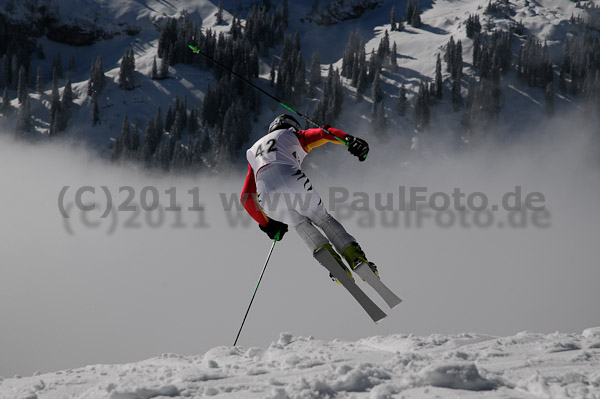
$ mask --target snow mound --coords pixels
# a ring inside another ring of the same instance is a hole
[[[593,349],[600,349],[600,327],[595,327],[597,328],[589,328],[584,330],[582,334],[582,335],[586,342],[588,348]]]
[[[162,387],[158,388],[142,388],[134,387],[130,390],[113,390],[110,394],[109,399],[149,399],[159,397],[175,397],[180,396],[180,391],[176,387],[172,385]]]
[[[471,363],[452,363],[448,364],[436,365],[425,368],[421,373],[423,380],[423,385],[430,385],[436,387],[455,389],[460,389],[474,391],[481,391],[492,390],[498,387],[498,384],[481,376],[475,364]]]
[[[168,354],[141,362],[121,365],[99,365],[20,378],[0,379],[0,398],[52,398],[75,397],[79,399],[141,399],[179,397],[200,397],[290,399],[353,398],[386,399],[398,397],[414,398],[467,397],[485,391],[486,398],[596,398],[600,397],[600,349],[591,346],[598,342],[600,328],[590,328],[579,334],[554,333],[549,335],[524,332],[508,337],[499,337],[470,333],[451,335],[436,334],[429,336],[398,335],[365,338],[355,342],[336,340],[327,342],[283,332],[268,348],[222,346],[211,349],[202,356],[188,356]]]

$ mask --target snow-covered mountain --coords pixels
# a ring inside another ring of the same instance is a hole
[[[52,68],[59,54],[64,69],[71,73],[74,106],[64,136],[89,143],[107,158],[112,154],[114,144],[121,135],[124,117],[140,122],[142,146],[144,141],[143,131],[150,117],[161,106],[163,114],[176,97],[187,99],[188,108],[202,108],[208,85],[216,86],[214,74],[191,65],[175,64],[168,69],[169,80],[151,80],[152,66],[157,54],[159,29],[167,18],[177,18],[185,14],[204,31],[229,34],[234,16],[240,16],[242,26],[250,8],[250,1],[223,1],[223,23],[217,23],[218,5],[207,0],[140,1],[31,0],[23,2],[3,1],[0,5],[0,24],[5,25],[4,36],[10,38],[11,27],[34,26],[30,38],[37,47],[29,68],[31,127],[25,137],[35,140],[47,137],[50,130],[51,84]],[[438,52],[443,56],[450,37],[462,41],[464,74],[460,84],[464,103],[467,96],[469,78],[477,75],[472,62],[473,40],[466,37],[465,21],[469,15],[480,15],[483,31],[521,27],[512,40],[513,63],[517,62],[518,50],[529,35],[546,44],[553,66],[554,81],[558,81],[563,45],[567,37],[579,31],[578,25],[568,22],[579,18],[582,26],[595,20],[595,5],[591,2],[574,2],[567,0],[518,0],[507,2],[480,0],[467,2],[451,1],[419,1],[422,26],[407,26],[401,31],[391,31],[390,12],[393,6],[399,19],[405,15],[406,1],[388,1],[328,2],[316,3],[320,11],[340,8],[335,5],[342,2],[348,10],[356,10],[356,16],[336,17],[335,24],[328,26],[311,23],[309,16],[315,14],[315,5],[292,2],[289,6],[289,25],[285,33],[298,32],[306,65],[314,51],[320,55],[322,76],[326,77],[329,64],[341,69],[344,50],[350,33],[359,30],[365,41],[366,54],[376,51],[387,30],[390,42],[397,45],[397,69],[385,68],[381,75],[384,113],[387,119],[386,134],[379,135],[396,142],[396,147],[406,147],[417,140],[447,137],[469,139],[464,124],[464,107],[454,113],[451,100],[452,80],[443,63],[443,98],[432,106],[428,135],[415,133],[415,118],[411,107],[405,117],[397,114],[398,89],[403,83],[413,108],[421,82],[433,82]],[[502,77],[497,127],[502,126],[500,134],[509,135],[534,127],[547,118],[544,90],[523,84],[514,67]],[[372,117],[372,101],[369,90],[361,104],[354,100],[356,91],[349,79],[343,78],[345,103],[336,121],[342,128],[368,137]],[[102,57],[108,84],[98,97],[99,123],[92,125],[93,101],[87,89],[90,67],[98,56]],[[118,86],[120,61],[127,49],[133,49],[135,60],[135,90],[121,90]],[[261,134],[273,115],[282,111],[265,99],[260,113],[248,115],[254,132],[244,144]],[[268,88],[271,61],[281,54],[281,44],[260,54],[258,83]],[[14,131],[20,109],[15,84],[8,91],[13,112],[0,119],[3,131]],[[582,97],[557,92],[552,97],[557,114],[564,114],[576,108]],[[307,98],[297,105],[298,109],[311,113],[318,101],[320,88],[313,98]],[[44,79],[44,93],[39,95],[33,88],[35,71],[39,65]],[[216,148],[222,139],[209,129],[205,132]],[[63,77],[58,79],[59,92],[66,81]],[[485,13],[491,4],[495,12]],[[40,59],[40,49],[46,58]],[[269,1],[274,6],[282,5]]]
[[[249,347],[216,347],[202,355],[186,356],[169,353],[140,362],[120,365],[103,364],[24,377],[0,379],[0,399],[62,399],[67,398],[90,399],[142,399],[175,397],[196,398],[202,397],[259,399],[356,398],[384,399],[399,398],[510,398],[519,399],[542,398],[600,398],[600,327],[585,329],[581,334],[521,332],[513,336],[500,337],[471,333],[423,336],[399,335],[370,337],[353,342],[338,340],[328,342],[284,333],[267,348]]]

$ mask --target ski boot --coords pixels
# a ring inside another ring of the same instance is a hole
[[[315,250],[316,253],[319,249],[324,248],[335,258],[338,263],[346,272],[350,278],[351,278],[353,282],[354,280],[353,276],[351,272],[344,264],[341,258],[338,253],[334,250],[331,244],[327,243],[320,246]],[[332,281],[336,282],[341,285],[341,284],[330,272],[329,276],[332,280]]]
[[[352,270],[355,270],[359,265],[363,263],[367,263],[375,275],[380,278],[377,267],[374,263],[368,261],[364,252],[360,246],[357,242],[353,242],[344,250],[342,255],[349,265]]]

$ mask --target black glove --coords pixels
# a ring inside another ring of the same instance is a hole
[[[353,155],[357,156],[361,162],[365,160],[368,153],[369,149],[368,143],[364,140],[347,134],[346,137],[346,141],[348,144],[348,151]]]
[[[268,235],[270,239],[274,240],[277,233],[279,232],[279,241],[283,239],[284,234],[288,231],[288,225],[284,223],[271,219],[270,219],[268,223],[265,227],[259,225],[259,228]]]

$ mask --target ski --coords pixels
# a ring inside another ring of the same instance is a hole
[[[390,308],[393,308],[398,305],[403,301],[383,283],[373,272],[367,263],[361,262],[357,268],[353,270],[357,274],[365,281],[380,295]]]
[[[364,309],[376,324],[387,316],[355,283],[340,266],[336,260],[325,248],[320,248],[313,256],[339,281]]]

